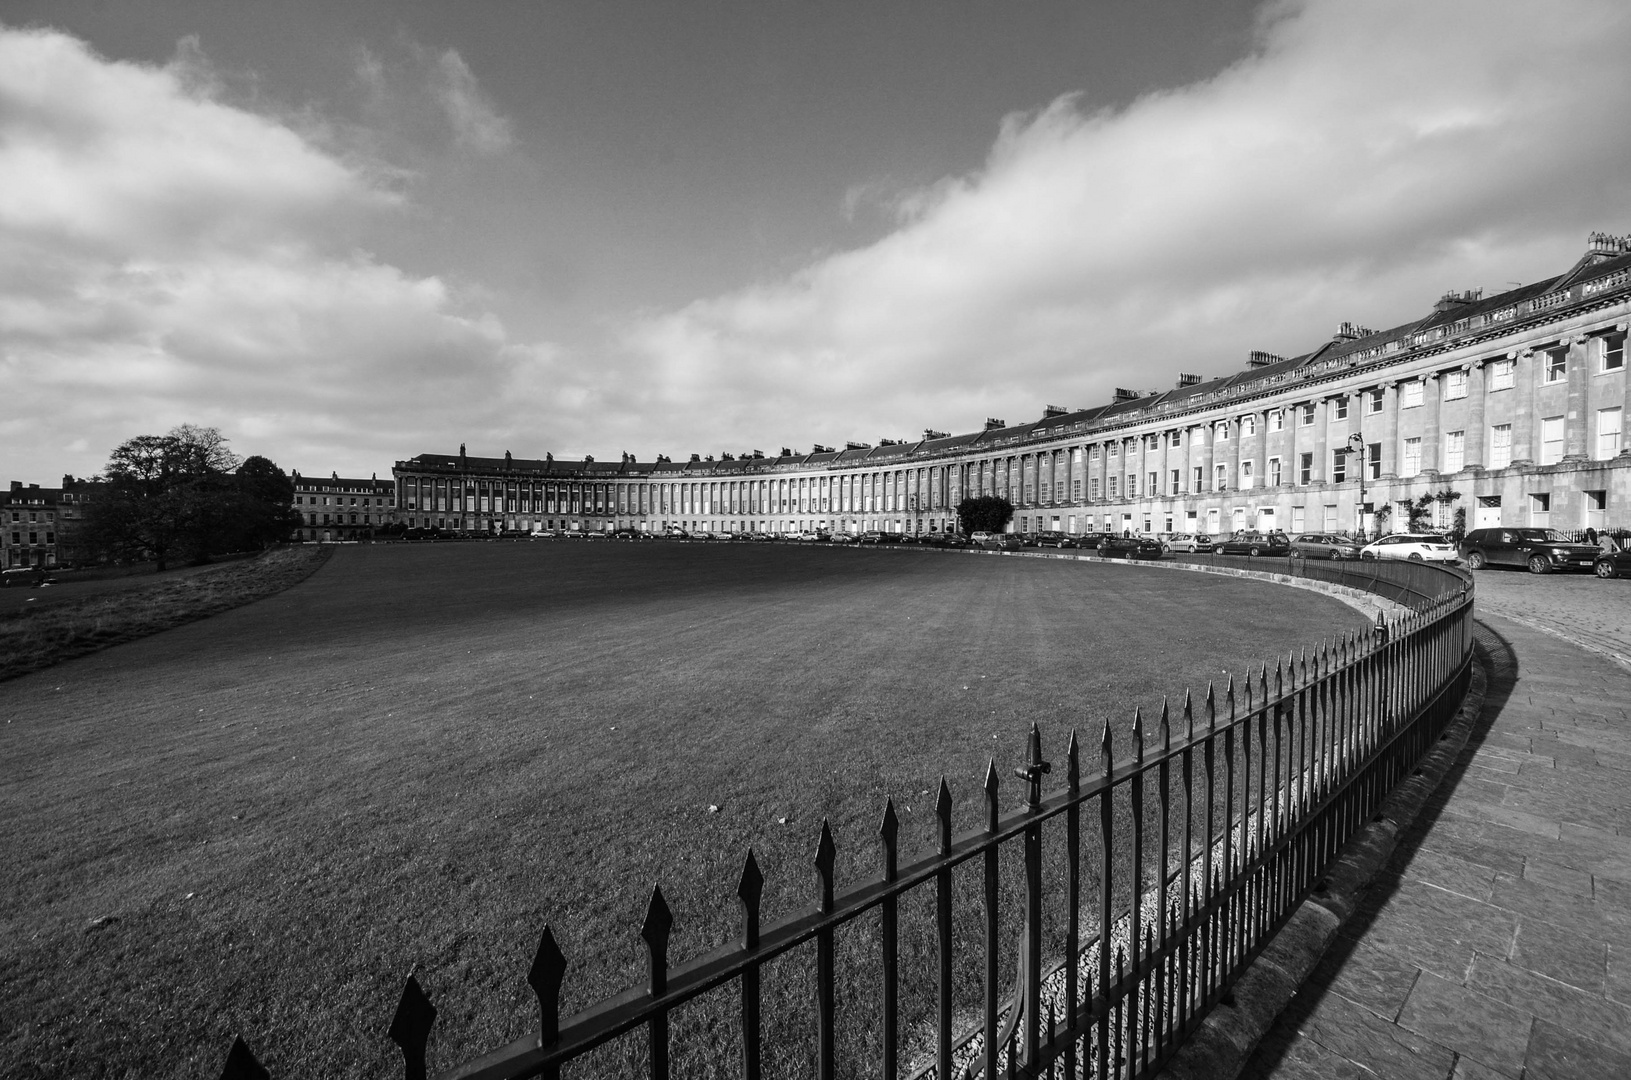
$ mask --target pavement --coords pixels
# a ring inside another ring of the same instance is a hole
[[[1631,1076],[1631,659],[1631,581],[1485,571],[1477,575],[1478,644],[1489,677],[1484,710],[1460,756],[1361,899],[1354,914],[1239,1074],[1248,1080],[1487,1080],[1628,1080]]]

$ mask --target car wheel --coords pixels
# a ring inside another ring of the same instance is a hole
[[[1527,567],[1530,572],[1534,574],[1544,574],[1548,572],[1550,568],[1549,564],[1545,557],[1540,555],[1532,555],[1527,562]]]
[[[1373,560],[1377,557],[1374,552],[1362,551],[1359,557],[1363,560]]]
[[[1466,561],[1469,569],[1476,570],[1484,568],[1486,564],[1486,559],[1483,553],[1478,551],[1470,551],[1467,556]]]
[[[1599,578],[1608,579],[1615,578],[1617,574],[1616,568],[1612,560],[1604,559],[1597,562],[1594,566],[1594,572]]]
[[[1337,561],[1342,557],[1340,552],[1336,550],[1332,550],[1328,558],[1332,561]]]
[[[1261,547],[1254,546],[1249,550],[1249,554],[1254,557],[1257,557],[1261,555]]]
[[[1409,561],[1423,562],[1423,556],[1419,553],[1411,553],[1408,557]]]

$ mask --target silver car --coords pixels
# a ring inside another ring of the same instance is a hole
[[[1175,533],[1167,537],[1163,542],[1163,546],[1167,552],[1210,553],[1214,546],[1212,539],[1208,534]]]
[[[1346,535],[1335,533],[1303,533],[1293,537],[1291,543],[1291,556],[1296,557],[1337,560],[1335,559],[1358,559],[1361,545]]]

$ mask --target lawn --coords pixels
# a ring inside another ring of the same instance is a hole
[[[1364,622],[1353,610],[1323,596],[1251,581],[1127,566],[904,549],[563,542],[346,547],[304,583],[249,605],[0,685],[0,848],[8,854],[0,906],[0,1076],[216,1076],[233,1034],[243,1032],[275,1077],[394,1076],[400,1059],[383,1035],[404,976],[416,971],[440,1009],[432,1071],[515,1038],[536,1024],[536,1006],[522,978],[546,922],[572,963],[564,993],[571,1010],[645,975],[638,932],[651,883],[660,881],[677,918],[670,954],[677,961],[735,935],[734,882],[750,845],[764,868],[766,920],[809,906],[816,878],[810,866],[822,816],[832,819],[841,885],[876,871],[876,827],[886,794],[897,799],[906,854],[927,846],[931,792],[944,774],[958,798],[958,829],[973,825],[988,757],[1009,777],[1034,719],[1056,761],[1072,724],[1094,739],[1106,719],[1124,732],[1135,708]],[[810,994],[795,966],[767,982],[767,1010]],[[682,1069],[686,1076],[734,1067],[719,1051]],[[781,1074],[802,1072],[800,1051],[787,1050]]]

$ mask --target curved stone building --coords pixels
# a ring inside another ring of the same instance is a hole
[[[956,436],[930,431],[919,441],[685,462],[579,462],[425,454],[395,464],[397,518],[408,526],[487,532],[540,528],[712,531],[879,530],[914,533],[956,529],[955,506],[964,496],[997,493],[1015,503],[1015,530],[1225,533],[1245,528],[1382,532],[1402,526],[1413,506],[1436,526],[1518,525],[1546,525],[1563,529],[1631,527],[1631,444],[1624,429],[1631,396],[1625,343],[1631,312],[1631,239],[1593,233],[1586,254],[1563,275],[1496,295],[1447,294],[1422,318],[1379,332],[1344,323],[1332,339],[1293,359],[1253,352],[1247,368],[1224,377],[1181,376],[1176,388],[1155,392],[1119,391],[1108,405],[1077,411],[1049,408],[1040,420],[1012,426],[990,419],[981,431]]]

